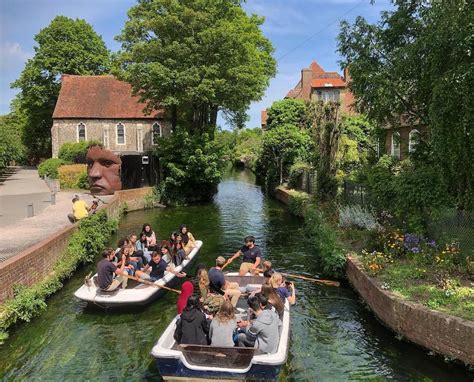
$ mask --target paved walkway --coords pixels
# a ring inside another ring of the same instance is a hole
[[[51,194],[44,181],[40,179],[35,169],[25,168],[16,168],[14,172],[0,184],[0,211],[2,215],[3,224],[0,224],[0,263],[67,226],[71,224],[66,215],[72,212],[72,196],[77,194],[90,205],[93,197],[89,194],[70,191],[61,191],[56,194],[56,204],[51,206]],[[27,209],[27,203],[33,203],[35,216],[26,218],[22,211]]]

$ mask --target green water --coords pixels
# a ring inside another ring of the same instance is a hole
[[[153,345],[175,313],[176,295],[169,293],[159,300],[146,307],[123,311],[106,312],[86,305],[73,297],[73,293],[83,282],[84,275],[96,267],[92,265],[80,271],[65,284],[64,288],[48,301],[48,309],[31,323],[17,327],[5,345],[0,347],[0,379],[9,380],[76,381],[125,381],[160,380],[159,374],[149,353]],[[461,367],[445,363],[441,358],[429,356],[426,351],[395,338],[394,334],[378,323],[373,315],[366,310],[356,294],[349,287],[333,288],[301,281],[296,283],[298,301],[292,312],[292,340],[288,362],[281,375],[281,381],[471,381],[474,376]],[[311,275],[318,272],[313,255],[302,243],[302,221],[289,215],[284,205],[264,196],[249,172],[236,170],[229,173],[221,184],[213,203],[203,206],[150,210],[131,213],[123,219],[119,231],[112,241],[131,232],[138,232],[144,222],[151,223],[161,239],[185,221],[193,234],[204,242],[198,261],[211,265],[217,255],[232,253],[241,246],[243,236],[253,234],[266,255],[278,269]]]

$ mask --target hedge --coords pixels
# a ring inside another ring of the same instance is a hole
[[[74,164],[70,165],[64,165],[58,168],[58,176],[60,184],[61,189],[88,189],[87,165],[83,164]]]
[[[48,176],[49,178],[56,179],[58,178],[58,169],[59,167],[64,165],[69,164],[69,162],[62,159],[56,158],[51,158],[42,162],[38,167],[38,172],[41,177]]]

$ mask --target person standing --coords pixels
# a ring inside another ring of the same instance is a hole
[[[235,259],[243,255],[242,263],[239,270],[239,275],[242,276],[249,272],[253,274],[258,273],[258,268],[261,262],[262,257],[260,248],[255,244],[255,238],[252,236],[247,236],[244,240],[244,246],[240,249],[230,258],[226,262],[225,266],[231,263]]]
[[[124,254],[122,257],[121,265],[119,269],[113,262],[114,257],[115,259],[115,252],[113,248],[109,248],[103,251],[103,259],[97,264],[97,268],[98,280],[99,288],[104,291],[113,291],[117,289],[122,284],[122,288],[126,288],[128,280],[126,276],[127,274],[125,269],[126,257]]]

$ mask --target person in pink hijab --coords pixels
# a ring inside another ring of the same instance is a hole
[[[178,299],[177,304],[177,310],[178,314],[181,314],[185,307],[186,307],[188,299],[193,293],[194,289],[193,284],[189,281],[187,281],[182,284],[181,289],[181,293]]]

